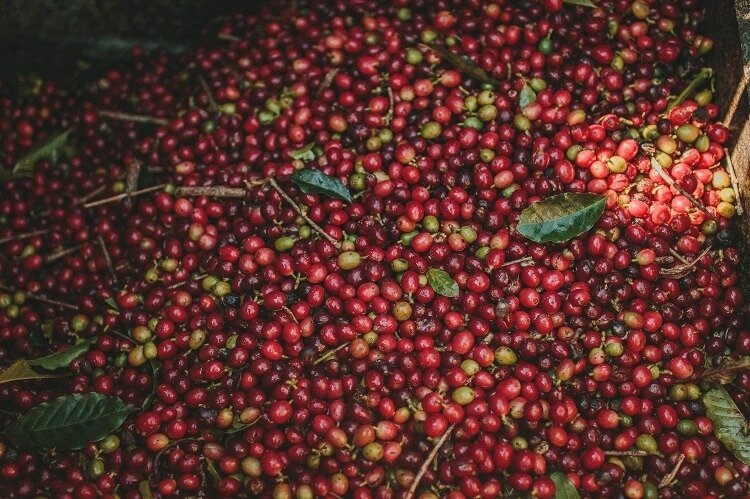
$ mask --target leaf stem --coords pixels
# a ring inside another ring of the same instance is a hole
[[[421,480],[440,449],[445,443],[455,428],[455,423],[450,426],[447,429],[437,442],[421,466],[413,480],[409,489],[406,495],[406,499],[412,499]]]
[[[169,125],[169,120],[145,115],[127,113],[115,111],[101,110],[98,114],[102,117],[120,121],[125,121],[158,125],[165,126]]]
[[[671,111],[672,109],[681,104],[697,90],[703,82],[713,76],[713,69],[705,67],[701,69],[697,75],[693,79],[683,90],[680,94],[670,101],[667,107],[667,112]]]

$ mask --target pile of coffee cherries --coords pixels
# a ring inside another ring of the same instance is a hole
[[[3,427],[34,407],[64,395],[96,392],[118,398],[133,408],[121,428],[79,450],[28,451],[0,435],[0,494],[4,497],[112,497],[229,496],[308,499],[313,497],[394,498],[560,497],[574,489],[582,497],[741,497],[748,494],[750,468],[721,443],[701,398],[713,386],[704,373],[750,355],[747,300],[740,287],[736,192],[724,147],[730,138],[711,93],[711,71],[704,67],[714,42],[699,32],[706,3],[695,0],[382,0],[276,1],[258,15],[234,15],[181,56],[133,49],[129,66],[111,70],[87,87],[67,89],[39,80],[20,98],[0,86],[0,167],[25,164],[24,175],[6,175],[0,187],[0,366],[5,367],[91,340],[91,347],[54,378],[0,383],[0,421]],[[562,242],[535,243],[516,231],[520,214],[532,204],[559,193],[590,193],[605,197],[607,207],[592,229]],[[737,368],[724,387],[740,410],[748,415],[750,371]],[[346,191],[305,187],[292,176],[309,169]],[[56,154],[38,154],[40,144],[64,139]]]

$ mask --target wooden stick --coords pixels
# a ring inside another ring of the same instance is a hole
[[[56,300],[50,299],[46,297],[25,292],[22,292],[25,297],[38,301],[52,305],[67,308],[73,310],[79,310],[79,307],[76,305]],[[1,284],[0,284],[0,289],[10,293],[15,293],[19,291],[15,289]]]
[[[341,243],[325,232],[321,227],[308,217],[306,213],[304,213],[300,207],[278,184],[273,178],[269,178],[267,181],[282,197],[285,201],[291,205],[295,210],[313,229],[330,242],[338,249],[340,249]],[[248,181],[247,183],[249,187],[253,186]]]
[[[657,486],[660,488],[668,487],[674,480],[685,459],[685,455],[680,453],[680,456],[674,467],[669,474],[664,477]]]
[[[89,208],[118,201],[125,198],[129,196],[134,196],[163,189],[167,184],[161,184],[146,188],[130,193],[122,193],[117,195],[102,199],[86,203],[82,206],[85,208]]]
[[[422,464],[409,489],[406,495],[406,499],[412,499],[421,480],[440,449],[445,443],[455,427],[453,423],[440,438],[433,448],[430,453]]]
[[[141,123],[154,124],[164,126],[170,125],[170,121],[166,119],[153,117],[151,116],[135,114],[114,111],[102,110],[97,114],[102,117],[122,121],[127,121]]]
[[[179,187],[176,194],[179,196],[199,196],[222,197],[245,197],[247,193],[247,190],[243,188],[236,188],[224,186],[201,186],[191,187],[188,186],[184,187]]]
[[[740,194],[739,184],[736,173],[733,163],[731,159],[731,154],[725,151],[726,160],[727,164],[727,171],[729,175],[732,188],[735,194],[736,200],[735,208],[738,215],[742,215],[744,211],[742,204],[742,200]]]
[[[45,258],[45,262],[51,263],[57,260],[75,252],[81,249],[84,245],[77,245],[72,247],[64,249],[50,255]]]
[[[38,230],[20,234],[14,236],[10,236],[0,239],[0,245],[8,242],[24,240],[30,238],[48,233],[48,230],[44,229],[42,230]]]
[[[726,127],[730,126],[737,109],[738,109],[741,99],[745,92],[750,76],[746,71],[743,71],[743,75],[737,86],[722,122]]]

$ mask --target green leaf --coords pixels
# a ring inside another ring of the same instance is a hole
[[[28,361],[24,359],[19,359],[7,368],[0,372],[0,384],[21,381],[54,377],[54,375],[45,373],[40,373],[36,371],[30,366]]]
[[[4,431],[20,449],[36,451],[48,449],[81,449],[89,443],[100,440],[121,426],[130,410],[120,398],[107,396],[94,392],[83,395],[75,394],[62,396],[50,402],[40,404],[21,416]]]
[[[352,201],[351,195],[347,188],[339,179],[330,176],[319,170],[311,169],[304,169],[297,172],[291,176],[291,180],[305,193],[310,194],[323,194],[329,197],[342,200],[351,203]]]
[[[594,8],[597,6],[590,0],[563,0],[563,4],[564,3],[572,5],[581,6],[587,7]]]
[[[150,489],[150,485],[148,480],[144,480],[140,482],[138,486],[138,490],[143,498],[144,499],[153,499],[153,495]]]
[[[560,471],[555,471],[549,476],[555,484],[556,488],[554,499],[580,499],[580,495],[566,474]]]
[[[117,303],[112,296],[107,298],[103,301],[112,309],[118,312],[119,308],[119,307]]]
[[[221,480],[221,476],[220,476],[216,467],[214,463],[211,459],[206,458],[205,461],[208,474],[210,476],[213,483],[216,484]]]
[[[294,159],[304,161],[302,162],[312,161],[316,158],[315,153],[313,150],[315,143],[313,142],[299,149],[290,152],[290,156]]]
[[[162,368],[162,364],[158,361],[151,359],[149,363],[152,373],[152,385],[151,390],[148,396],[144,398],[143,402],[141,406],[143,410],[148,409],[152,404],[156,397],[156,391],[158,386],[160,382],[160,376]]]
[[[721,387],[709,391],[703,395],[703,400],[707,415],[713,423],[715,436],[743,463],[750,465],[750,434],[748,434],[748,422],[725,388]]]
[[[721,384],[722,385],[731,383],[738,373],[745,370],[750,370],[750,356],[743,356],[742,358],[736,359],[727,356],[719,366],[706,369],[702,374],[701,378],[709,382]]]
[[[431,288],[438,294],[450,298],[458,296],[459,292],[459,286],[445,270],[430,267],[427,272],[427,281]]]
[[[48,371],[52,371],[57,369],[66,368],[74,359],[87,352],[96,340],[96,338],[92,338],[76,344],[63,351],[59,351],[44,357],[29,360],[28,364],[35,368],[40,368]]]
[[[485,83],[494,86],[498,86],[500,82],[486,73],[485,71],[468,58],[454,53],[446,48],[432,44],[424,44],[429,48],[438,54],[461,73],[473,78],[477,80],[481,83]]]
[[[566,193],[552,196],[542,201],[534,203],[525,209],[520,216],[517,231],[527,238],[539,243],[554,242],[563,242],[573,238],[590,229],[603,214],[606,198],[595,194],[585,193]]]
[[[34,170],[36,162],[43,159],[48,159],[55,164],[65,151],[71,131],[70,129],[50,137],[43,143],[34,148],[24,156],[18,160],[13,169],[13,176],[27,175],[31,174]]]
[[[536,92],[532,89],[530,85],[525,82],[519,94],[519,105],[521,109],[525,108],[529,105],[535,103],[537,98]]]

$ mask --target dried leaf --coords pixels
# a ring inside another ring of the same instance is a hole
[[[452,52],[446,48],[432,44],[426,44],[426,46],[438,54],[461,73],[477,80],[481,83],[489,84],[493,86],[498,86],[501,82],[487,74],[484,70],[467,58]]]

